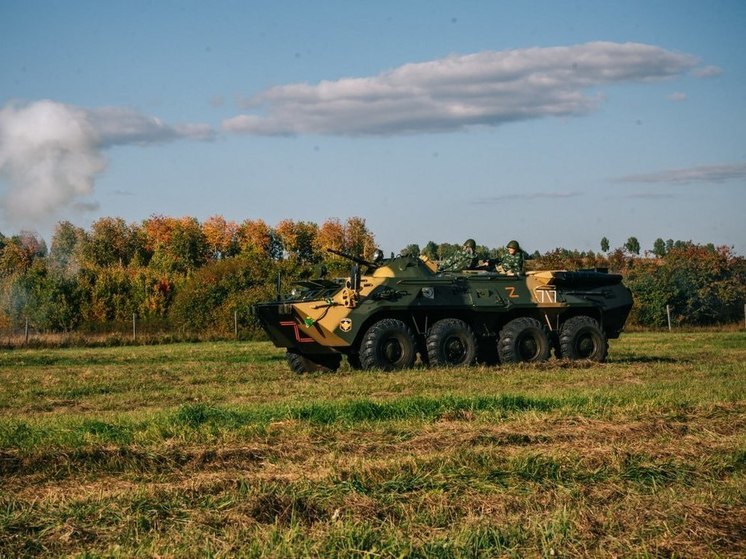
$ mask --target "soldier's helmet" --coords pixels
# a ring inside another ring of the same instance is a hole
[[[476,250],[476,244],[474,239],[468,239],[464,242],[463,246],[466,248],[470,248],[472,250]]]
[[[516,250],[519,250],[520,248],[519,244],[516,240],[512,240],[507,244],[507,248],[512,248]]]

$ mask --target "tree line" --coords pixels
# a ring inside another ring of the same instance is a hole
[[[95,331],[105,324],[130,321],[132,316],[163,325],[163,329],[228,334],[238,318],[242,331],[258,332],[248,309],[253,303],[275,297],[279,276],[286,291],[292,282],[318,275],[322,268],[331,276],[347,276],[350,262],[326,250],[331,249],[371,259],[377,245],[363,218],[330,219],[319,225],[313,222],[284,220],[272,227],[259,219],[237,223],[216,215],[202,222],[190,217],[153,216],[139,223],[128,223],[120,218],[99,218],[87,231],[66,221],[57,224],[49,247],[36,234],[26,233],[7,237],[0,233],[0,329],[18,329],[28,320],[38,330],[52,332]],[[607,238],[601,239],[601,252],[555,249],[542,254],[535,252],[527,263],[529,269],[582,269],[603,268],[622,273],[636,300],[629,323],[658,328],[666,324],[666,305],[677,323],[691,325],[732,323],[742,320],[746,295],[746,261],[727,247],[657,239],[652,251],[641,257],[638,242],[633,236],[621,247],[611,250]],[[418,244],[407,245],[399,252],[441,261],[460,248],[460,244],[429,242],[421,250]],[[505,247],[477,246],[479,258],[500,258]]]
[[[165,327],[221,332],[231,326],[234,311],[247,309],[251,303],[274,296],[277,274],[287,282],[313,275],[320,264],[328,265],[331,271],[342,272],[347,261],[326,252],[327,247],[348,253],[373,255],[375,239],[362,218],[352,217],[344,221],[329,219],[320,226],[311,222],[284,220],[272,227],[261,220],[248,220],[239,224],[215,215],[201,223],[193,217],[152,216],[141,223],[126,223],[123,219],[107,217],[97,220],[87,231],[66,221],[57,224],[49,248],[36,234],[24,233],[10,237],[0,234],[0,329],[19,328],[28,318],[38,330],[57,332],[96,330],[100,324],[129,321],[133,314],[145,320],[162,322]],[[252,323],[246,312],[241,312],[242,326],[250,328]]]

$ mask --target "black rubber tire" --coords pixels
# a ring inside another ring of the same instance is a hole
[[[538,362],[546,361],[550,357],[551,345],[547,332],[543,325],[537,320],[529,317],[519,317],[507,323],[500,332],[498,340],[498,353],[501,363]]]
[[[588,316],[575,316],[564,322],[560,327],[557,357],[573,360],[589,360],[597,362],[604,362],[608,354],[608,341],[607,337],[596,320]]]
[[[341,363],[341,354],[334,354],[314,355],[302,354],[296,351],[287,350],[286,355],[286,359],[291,370],[298,374],[314,372],[332,372],[337,370]]]
[[[455,367],[472,365],[476,361],[477,351],[477,340],[471,328],[462,320],[450,318],[440,320],[433,325],[426,339],[427,352],[429,365],[434,367],[443,366]]]
[[[380,320],[372,325],[363,336],[360,351],[360,361],[363,368],[368,370],[373,369],[380,369],[386,371],[409,368],[413,367],[416,357],[416,343],[415,338],[408,326],[403,321],[388,318]]]

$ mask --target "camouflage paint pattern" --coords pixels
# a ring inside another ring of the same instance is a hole
[[[608,338],[618,338],[632,306],[631,292],[621,283],[621,276],[600,272],[538,271],[522,276],[483,271],[437,272],[434,264],[426,259],[403,256],[385,261],[379,266],[359,276],[359,284],[351,277],[333,282],[325,280],[317,286],[307,281],[306,290],[296,297],[258,304],[253,308],[269,337],[276,346],[289,348],[302,354],[357,353],[362,336],[371,325],[384,318],[396,318],[402,321],[421,339],[435,322],[445,318],[456,318],[467,323],[479,338],[494,339],[507,322],[521,316],[536,318],[550,332],[556,332],[567,318],[579,315],[591,317],[599,323]]]

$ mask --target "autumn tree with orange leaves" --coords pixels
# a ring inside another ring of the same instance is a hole
[[[213,215],[206,220],[202,225],[202,229],[206,240],[208,253],[212,259],[220,259],[237,254],[237,237],[239,226],[233,221],[227,221],[224,217],[217,215]]]
[[[280,258],[282,253],[282,249],[278,238],[276,232],[261,219],[255,220],[247,220],[241,223],[237,231],[237,237],[238,251],[241,253],[248,253],[261,254],[271,259],[275,260]]]
[[[368,229],[364,219],[359,217],[352,217],[347,220],[344,228],[345,238],[345,248],[348,253],[368,259],[372,258],[373,253],[376,248],[374,238],[372,234]]]

